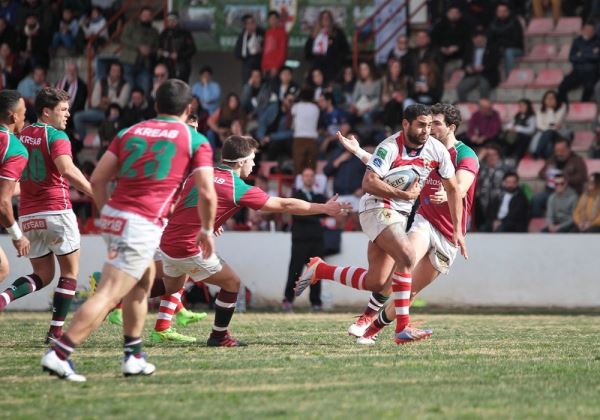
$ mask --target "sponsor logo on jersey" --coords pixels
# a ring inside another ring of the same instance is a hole
[[[117,217],[101,216],[97,226],[103,232],[117,235],[121,235],[123,231],[126,224],[127,220],[123,218]]]
[[[21,142],[24,144],[35,146],[39,146],[40,145],[42,140],[41,138],[37,138],[24,135],[23,134],[20,138]]]
[[[31,219],[24,221],[21,226],[23,232],[27,232],[33,230],[47,230],[47,226],[46,221],[45,219]]]
[[[385,159],[388,151],[383,148],[378,148],[375,154],[383,159]]]
[[[134,131],[133,135],[139,135],[148,137],[163,138],[174,139],[178,136],[179,132],[178,130],[171,130],[155,128],[143,127],[137,127]]]
[[[379,168],[382,166],[383,162],[381,159],[377,158],[376,157],[373,161],[373,165],[374,165]]]

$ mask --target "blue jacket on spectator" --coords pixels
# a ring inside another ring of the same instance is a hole
[[[582,72],[597,72],[600,61],[600,40],[596,34],[590,39],[586,39],[582,36],[579,36],[573,40],[569,55],[569,59],[573,66],[575,71]]]
[[[331,158],[323,169],[323,173],[329,177],[333,176],[333,193],[341,195],[353,195],[362,185],[362,181],[366,167],[358,158],[353,155],[348,159],[340,163],[337,168],[333,163],[344,153],[348,153],[342,147],[338,147],[338,149],[334,151]]]

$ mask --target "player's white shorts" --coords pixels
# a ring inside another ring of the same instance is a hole
[[[80,234],[76,217],[72,210],[63,213],[53,214],[48,214],[40,213],[19,217],[19,223],[25,237],[30,241],[31,248],[27,258],[37,258],[45,256],[51,252],[59,256],[69,254],[80,249]]]
[[[221,271],[223,262],[215,253],[207,259],[204,259],[201,253],[191,257],[181,258],[173,258],[162,252],[163,272],[170,277],[178,277],[184,275],[188,275],[193,281],[197,282],[202,281]]]
[[[108,256],[107,263],[137,279],[141,277],[152,261],[160,240],[163,228],[134,213],[115,209],[105,204],[102,210],[99,226],[108,249]]]
[[[407,216],[395,210],[387,208],[377,208],[373,209],[367,210],[359,214],[359,218],[362,230],[369,238],[373,243],[383,230],[384,230],[389,226],[395,224],[401,224],[402,231],[406,230],[407,220]]]
[[[428,255],[431,263],[436,270],[443,274],[447,274],[451,266],[455,260],[459,249],[449,241],[426,219],[421,214],[416,214],[414,221],[408,234],[418,234],[428,241]]]

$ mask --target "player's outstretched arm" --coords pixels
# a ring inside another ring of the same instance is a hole
[[[462,231],[462,221],[463,205],[462,198],[460,194],[460,190],[455,176],[448,179],[442,179],[442,184],[447,193],[448,199],[448,204],[453,224],[453,241],[456,246],[460,247],[461,253],[465,258],[468,258],[468,253]]]
[[[17,182],[10,180],[0,179],[0,223],[5,228],[6,228],[12,239],[15,247],[19,256],[25,256],[29,253],[30,245],[28,239],[23,235],[14,217],[12,203],[12,199]]]
[[[90,183],[91,183],[92,197],[99,211],[105,205],[109,198],[108,188],[108,184],[118,171],[118,157],[110,151],[106,151],[101,158],[91,176]]]
[[[337,216],[341,214],[345,214],[352,209],[351,204],[337,201],[337,195],[336,195],[323,204],[319,203],[313,203],[298,199],[292,198],[270,197],[260,211],[279,213],[288,213],[294,215],[305,215],[326,214],[330,216]]]
[[[90,197],[92,197],[92,191],[91,184],[79,169],[74,164],[70,156],[66,155],[61,155],[54,159],[54,162],[60,174],[66,178],[73,187]]]
[[[198,242],[202,248],[204,257],[207,258],[214,253],[214,242],[213,235],[216,210],[217,196],[214,187],[214,171],[212,167],[201,167],[193,173],[194,182],[199,194],[198,207],[199,216],[202,222],[202,227],[198,237]]]
[[[475,179],[475,173],[465,170],[461,169],[456,172],[456,176],[458,187],[458,192],[461,199],[465,198]],[[448,199],[446,192],[442,187],[436,193],[430,196],[431,202],[435,204],[441,204],[447,201]]]
[[[359,143],[357,139],[353,135],[348,138],[343,136],[339,130],[336,134],[339,142],[346,150],[353,154],[357,157],[365,164],[367,164],[371,157],[371,153],[368,152],[361,148]]]

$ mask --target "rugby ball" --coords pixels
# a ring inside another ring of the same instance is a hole
[[[415,181],[419,182],[419,174],[415,170],[411,168],[401,167],[391,169],[383,178],[383,181],[392,187],[400,189],[406,191]]]

